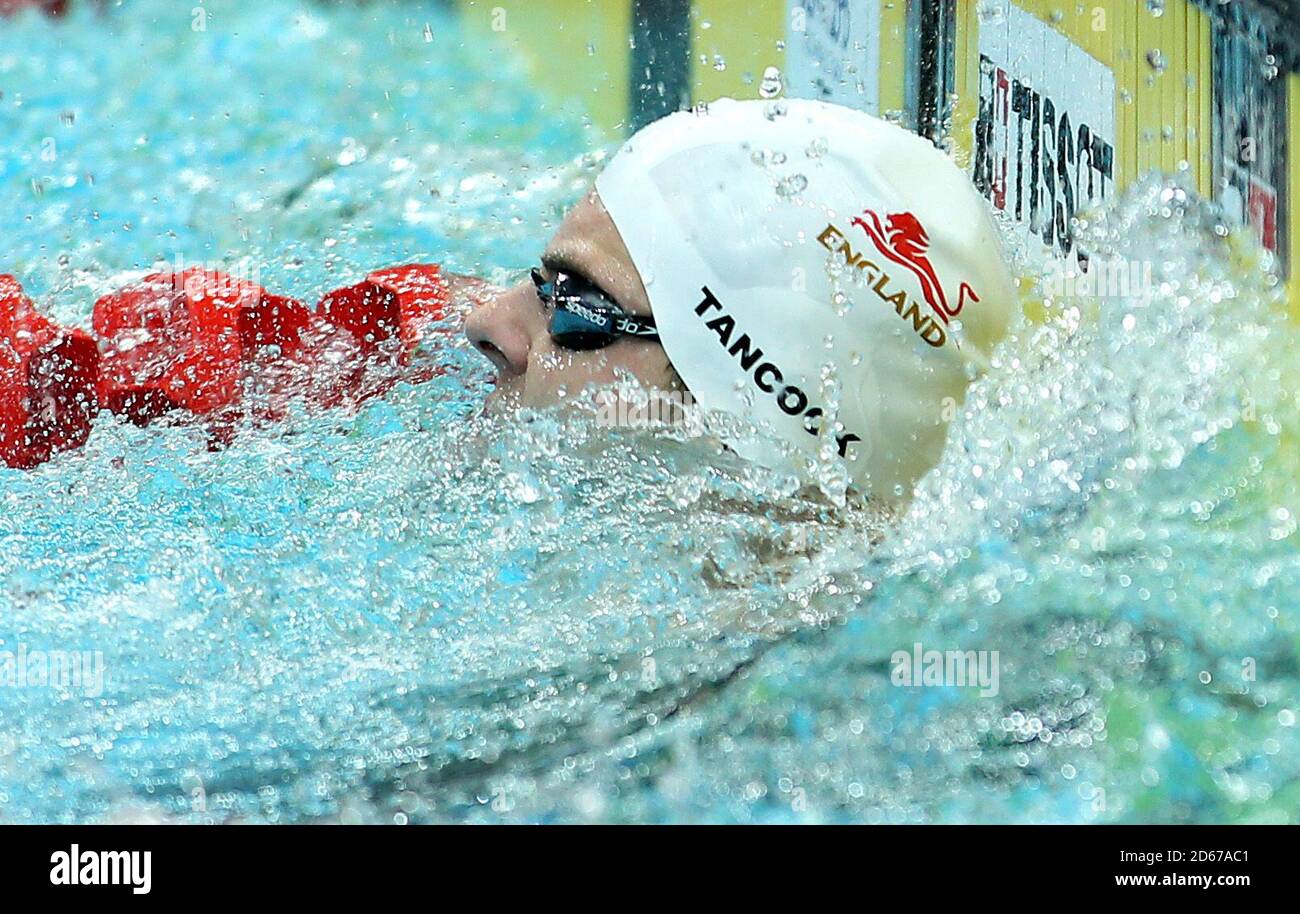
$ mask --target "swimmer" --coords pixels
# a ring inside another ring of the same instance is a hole
[[[142,423],[179,410],[214,418],[214,441],[228,440],[222,417],[239,414],[241,382],[278,377],[328,379],[314,397],[323,406],[358,402],[392,387],[398,374],[371,371],[361,362],[403,365],[434,324],[467,308],[464,335],[496,368],[496,386],[485,404],[490,413],[557,405],[628,377],[672,404],[688,398],[708,413],[736,421],[709,426],[733,452],[763,465],[849,486],[884,507],[904,500],[917,480],[939,460],[949,422],[1006,329],[1016,303],[1015,288],[986,203],[958,167],[926,140],[854,109],[813,101],[721,101],[701,110],[675,113],[639,131],[618,151],[591,190],[568,214],[525,281],[502,291],[426,264],[376,270],[361,284],[328,292],[314,311],[253,285],[195,271],[150,277],[95,303],[98,348],[38,316],[12,277],[0,277],[0,338],[12,338],[8,387],[0,387],[0,460],[28,468],[84,441],[98,405]],[[339,372],[336,341],[349,338],[358,365]]]
[[[927,141],[865,113],[826,103],[796,100],[781,103],[721,100],[702,111],[678,112],[646,127],[625,144],[556,231],[527,281],[485,299],[466,319],[465,335],[498,371],[489,411],[548,406],[627,374],[652,391],[689,394],[699,406],[768,429],[785,447],[744,435],[725,442],[743,456],[767,465],[812,468],[837,462],[857,490],[885,503],[902,497],[939,458],[949,423],[972,377],[987,366],[991,348],[1005,334],[1016,300],[1012,278],[986,205],[959,167]]]

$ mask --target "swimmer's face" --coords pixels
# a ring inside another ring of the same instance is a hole
[[[487,400],[487,409],[493,412],[524,407],[545,407],[576,398],[586,387],[611,383],[624,371],[651,389],[675,389],[680,385],[660,343],[624,337],[601,349],[577,352],[557,345],[548,334],[549,312],[530,280],[484,300],[467,318],[465,328],[468,339],[497,369],[496,388]],[[549,281],[560,270],[594,285],[632,316],[652,317],[647,293],[614,224],[594,190],[569,212],[541,256],[541,270]]]

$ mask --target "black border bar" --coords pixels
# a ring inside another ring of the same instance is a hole
[[[702,882],[735,891],[807,890],[809,903],[837,885],[877,898],[902,894],[919,903],[992,897],[989,893],[1029,899],[1104,893],[1148,898],[1182,898],[1193,892],[1227,900],[1257,887],[1285,888],[1291,876],[1293,836],[1273,827],[1109,826],[967,826],[611,828],[438,828],[291,826],[206,827],[160,826],[56,827],[0,827],[0,871],[21,896],[114,895],[120,900],[194,898],[216,892],[259,901],[336,899],[353,892],[416,891],[434,906],[442,893],[490,889],[495,905],[503,893],[534,901],[597,891],[661,890],[677,893]],[[135,894],[129,885],[51,885],[52,855],[69,852],[75,843],[79,851],[150,851],[150,893]],[[1153,884],[1120,884],[1139,877]]]

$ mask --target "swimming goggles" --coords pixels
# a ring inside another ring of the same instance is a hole
[[[531,275],[541,301],[552,310],[548,330],[553,342],[564,348],[574,350],[592,350],[606,347],[622,337],[627,336],[649,341],[658,341],[659,337],[653,319],[630,315],[599,288],[576,276],[560,271],[556,271],[554,280],[547,281],[539,269],[532,268]]]

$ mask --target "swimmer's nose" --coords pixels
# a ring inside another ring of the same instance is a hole
[[[490,300],[472,311],[465,321],[465,333],[471,344],[493,363],[503,377],[523,374],[526,370],[530,353],[530,338],[526,322],[522,318],[520,308],[536,297],[532,289],[521,285]]]

